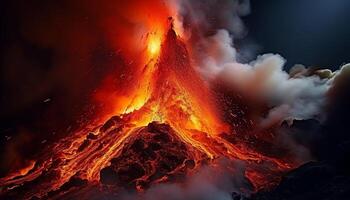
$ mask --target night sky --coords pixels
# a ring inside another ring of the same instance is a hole
[[[281,1],[271,0],[251,0],[251,14],[243,18],[248,30],[248,38],[254,42],[258,47],[257,54],[268,53],[278,53],[287,59],[287,66],[289,67],[295,64],[301,64],[323,68],[338,69],[342,64],[350,62],[349,50],[350,48],[350,41],[349,37],[350,33],[350,14],[349,16],[350,1],[346,0],[285,0]]]
[[[348,51],[350,47],[350,34],[349,17],[350,0],[285,0],[281,1],[265,0],[251,0],[251,14],[242,18],[248,31],[242,42],[243,46],[248,46],[251,55],[243,61],[252,61],[257,55],[265,53],[280,53],[287,61],[287,69],[295,64],[300,64],[336,70],[343,64],[350,62],[350,57]],[[43,9],[43,13],[50,11],[44,11],[49,8],[58,13],[63,12],[65,8],[55,7],[53,3],[47,2],[43,4],[38,1],[29,2],[1,1],[1,27],[1,33],[0,37],[1,45],[1,85],[0,110],[5,111],[0,114],[2,119],[6,119],[27,113],[32,108],[33,102],[26,105],[14,104],[15,101],[23,99],[22,93],[41,93],[35,97],[36,102],[45,100],[51,91],[38,91],[37,85],[46,85],[38,79],[53,70],[52,60],[53,54],[52,49],[38,45],[27,39],[22,30],[26,23],[21,17],[22,13],[39,6],[38,10]],[[15,46],[22,49],[23,57],[26,61],[16,58],[14,63],[9,57]],[[6,74],[19,63],[25,64],[21,67],[17,67],[17,76],[21,81],[6,81],[11,79]],[[45,14],[38,14],[34,16],[29,16],[28,21],[46,22]],[[45,27],[36,26],[32,29],[41,28],[45,31]],[[81,20],[81,24],[86,23],[85,18]],[[71,79],[78,79],[73,75]]]
[[[348,51],[350,48],[350,39],[347,38],[350,34],[349,17],[348,11],[350,7],[350,1],[346,0],[285,0],[281,1],[265,0],[251,0],[251,14],[242,18],[247,28],[247,33],[242,42],[238,41],[238,50],[241,43],[243,47],[247,47],[250,55],[241,61],[247,62],[255,59],[257,55],[265,53],[277,53],[282,55],[287,61],[286,68],[289,68],[295,64],[302,64],[315,67],[328,68],[335,70],[339,68],[342,64],[350,62],[350,57]],[[41,85],[40,80],[34,76],[31,79],[26,70],[32,67],[38,68],[28,73],[43,77],[51,71],[53,66],[53,51],[49,48],[38,45],[27,39],[22,30],[26,22],[20,17],[23,12],[27,12],[30,7],[35,8],[36,5],[42,7],[45,11],[47,7],[55,11],[51,12],[60,12],[64,11],[65,7],[52,9],[55,4],[48,2],[41,6],[39,1],[17,3],[14,1],[1,1],[1,51],[4,52],[1,56],[1,70],[8,72],[10,68],[9,65],[14,65],[20,62],[20,58],[15,62],[8,61],[9,54],[13,50],[13,46],[22,48],[24,55],[21,55],[28,61],[23,61],[27,66],[16,69],[18,78],[24,80],[24,84],[17,81],[9,83],[3,84],[3,80],[8,80],[8,77],[3,77],[6,73],[1,73],[1,110],[9,110],[6,114],[2,113],[0,116],[5,119],[16,114],[12,112],[14,105],[12,105],[13,99],[21,99],[22,97],[17,95],[24,91],[30,91],[35,94],[38,89],[37,85]],[[28,111],[28,107],[22,106],[18,103],[16,111],[21,114]],[[51,91],[40,91],[41,94],[36,99],[45,100]],[[39,22],[45,22],[44,14],[29,17],[34,19],[29,21],[39,20]],[[80,23],[85,23],[83,18]],[[73,75],[71,79],[77,79]],[[41,27],[44,31],[46,27]],[[17,88],[15,93],[13,88]]]

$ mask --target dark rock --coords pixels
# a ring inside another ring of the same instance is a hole
[[[191,170],[195,167],[194,158],[191,152],[195,151],[192,147],[187,145],[180,139],[172,128],[165,124],[161,124],[156,122],[152,122],[147,126],[139,129],[134,133],[136,137],[124,145],[119,156],[111,159],[110,162],[110,166],[103,169],[100,173],[102,184],[111,185],[132,189],[146,188],[152,185],[152,183],[157,183],[167,181],[174,181],[174,182],[183,180],[186,174],[187,170]]]
[[[127,184],[138,178],[142,177],[145,173],[145,171],[140,164],[136,163],[133,163],[125,169],[119,169],[117,172],[119,178],[122,184]]]
[[[326,200],[331,199],[338,200],[349,199],[347,198],[350,193],[350,178],[338,173],[337,169],[331,163],[325,162],[311,162],[303,165],[284,176],[280,184],[276,188],[271,191],[263,192],[259,192],[252,197],[251,200],[279,200],[283,199],[288,200],[311,200],[315,199],[320,200]]]
[[[114,116],[108,120],[100,129],[103,133],[104,132],[112,127],[117,125],[120,124],[121,124],[122,120],[119,116]]]
[[[232,200],[243,200],[243,196],[240,194],[236,192],[232,192],[231,197],[232,195]]]
[[[135,152],[139,152],[143,150],[145,148],[145,144],[144,143],[141,139],[139,139],[135,140],[135,142],[131,145],[131,149],[135,151]]]
[[[50,191],[48,194],[48,197],[54,197],[56,195],[60,195],[58,194],[66,192],[74,188],[79,188],[83,186],[87,185],[88,181],[84,179],[79,178],[79,177],[74,176],[70,178],[68,182],[64,183],[59,189],[54,191]]]
[[[195,167],[195,163],[194,160],[186,160],[185,163],[186,167],[189,167],[187,168],[193,169]]]
[[[87,147],[89,146],[91,142],[89,142],[91,141],[87,139],[85,140],[84,141],[80,146],[79,145],[78,152],[82,151]]]
[[[116,172],[116,171],[112,170],[114,169],[110,167],[107,167],[103,169],[100,172],[100,182],[107,185],[114,185],[117,181],[118,183],[118,176]]]
[[[93,134],[95,133],[90,132],[87,137],[87,139],[94,140],[98,138],[98,135]]]

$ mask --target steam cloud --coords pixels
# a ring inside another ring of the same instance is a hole
[[[334,79],[345,70],[339,70],[333,73],[329,70],[317,70],[313,72],[301,65],[296,65],[288,72],[284,70],[284,65],[286,61],[282,56],[275,54],[267,54],[258,56],[256,60],[249,63],[240,63],[238,58],[240,53],[234,46],[233,39],[244,36],[246,32],[240,16],[249,14],[250,10],[249,4],[249,0],[239,1],[219,1],[211,0],[204,3],[200,1],[182,1],[182,6],[179,12],[182,13],[182,23],[186,30],[186,23],[197,25],[196,28],[188,27],[190,30],[185,31],[190,39],[199,28],[199,39],[195,40],[191,39],[193,48],[193,52],[199,70],[207,80],[211,81],[219,79],[227,85],[253,101],[265,102],[269,106],[270,110],[266,117],[262,118],[260,126],[264,127],[285,120],[292,122],[293,120],[316,119],[321,121],[325,119],[324,109],[327,103],[327,95],[329,91],[334,85]]]
[[[202,167],[196,174],[188,178],[184,185],[174,184],[174,183],[154,185],[144,193],[139,195],[127,193],[121,195],[121,200],[159,200],[163,199],[176,200],[182,200],[186,199],[191,200],[232,200],[231,192],[240,192],[234,188],[246,187],[246,182],[244,178],[244,164],[238,161],[230,161],[222,159],[217,162],[218,167],[210,166]],[[215,168],[220,167],[220,170]]]

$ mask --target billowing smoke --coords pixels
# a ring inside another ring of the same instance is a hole
[[[322,110],[326,102],[326,94],[331,85],[331,79],[321,79],[318,75],[294,77],[291,77],[283,68],[285,61],[281,56],[272,54],[259,56],[257,60],[249,64],[244,64],[238,63],[233,60],[229,61],[215,58],[212,57],[202,63],[204,67],[203,72],[208,77],[220,79],[247,97],[266,102],[271,109],[268,114],[267,119],[262,122],[264,124],[269,123],[270,120],[281,119],[293,120],[294,119],[299,119],[322,118]]]
[[[218,30],[216,34],[210,37],[202,43],[202,47],[204,47],[205,51],[203,58],[199,63],[199,68],[204,76],[209,79],[218,79],[222,80],[228,85],[250,99],[266,102],[271,109],[267,116],[262,122],[263,126],[271,124],[277,120],[312,119],[314,118],[322,121],[325,118],[324,111],[327,101],[327,94],[330,88],[332,88],[334,80],[343,70],[332,73],[326,70],[320,70],[312,72],[301,65],[297,65],[291,69],[289,73],[284,70],[285,59],[279,55],[275,54],[267,54],[259,56],[256,60],[246,64],[240,63],[236,61],[237,51],[233,46],[231,37],[226,30]]]
[[[334,79],[342,70],[333,73],[328,70],[314,70],[308,69],[301,65],[297,65],[288,72],[283,69],[286,61],[282,56],[275,54],[267,54],[258,56],[257,59],[249,63],[240,63],[238,60],[240,52],[235,48],[234,39],[244,36],[246,32],[240,16],[249,14],[250,10],[248,1],[212,1],[187,1],[181,2],[180,12],[182,16],[185,33],[190,33],[189,40],[192,44],[192,52],[198,69],[206,80],[212,81],[219,80],[252,101],[263,102],[269,107],[269,111],[266,116],[261,117],[260,126],[265,127],[287,120],[291,122],[296,119],[298,120],[309,119],[317,119],[321,121],[325,119],[324,109],[327,103],[327,93],[332,88]]]
[[[261,133],[273,127],[275,132],[274,145],[286,148],[301,163],[319,156],[314,144],[322,137],[318,131],[323,123],[327,122],[328,112],[333,94],[342,80],[349,79],[349,73],[350,65],[345,65],[333,72],[327,69],[321,69],[309,68],[299,64],[294,65],[288,72],[285,68],[286,61],[281,55],[275,54],[258,55],[255,60],[243,64],[242,59],[247,53],[247,48],[236,48],[235,41],[245,36],[247,33],[241,17],[250,13],[250,5],[249,0],[238,1],[222,1],[211,0],[207,1],[178,1],[177,8],[178,14],[176,18],[178,27],[182,27],[182,37],[186,39],[195,65],[205,80],[214,85],[219,83],[233,93],[243,97],[252,109],[263,109],[263,115],[258,110],[253,116],[256,136],[265,137]],[[301,124],[308,124],[315,121],[317,128],[306,135],[304,130],[297,127]],[[255,49],[252,49],[250,54],[254,54]],[[294,121],[299,123],[293,125]],[[240,53],[240,49],[245,51]]]
[[[179,1],[169,0],[170,4],[173,8],[175,15],[176,19],[180,21],[178,26],[182,25],[185,30],[185,33],[193,32],[199,30],[200,32],[205,34],[219,29],[225,29],[229,31],[237,37],[242,37],[246,32],[243,22],[240,17],[246,15],[250,13],[250,0],[239,1],[233,0],[234,1],[226,0],[216,1],[218,0],[200,1],[193,0],[187,1]]]

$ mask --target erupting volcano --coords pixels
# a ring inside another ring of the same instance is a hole
[[[97,191],[101,192],[117,194],[120,189],[126,189],[135,190],[141,193],[153,185],[168,182],[182,184],[184,179],[194,174],[203,166],[216,166],[218,170],[227,167],[217,165],[217,159],[239,160],[245,164],[244,173],[247,180],[247,187],[241,189],[254,191],[265,188],[278,183],[280,175],[297,165],[292,158],[268,154],[258,151],[242,140],[231,140],[237,136],[233,127],[223,119],[224,115],[217,97],[206,82],[202,80],[197,71],[192,67],[189,53],[184,41],[176,33],[170,24],[167,31],[150,33],[146,36],[147,47],[145,55],[147,61],[145,65],[139,69],[137,80],[131,88],[132,94],[127,98],[115,103],[122,104],[122,108],[110,115],[106,121],[99,124],[93,123],[43,150],[38,159],[31,162],[24,168],[14,172],[1,179],[0,183],[2,188],[1,195],[7,198],[33,199],[38,198],[71,199],[70,198],[88,199],[89,195]],[[232,177],[235,172],[232,168]]]

